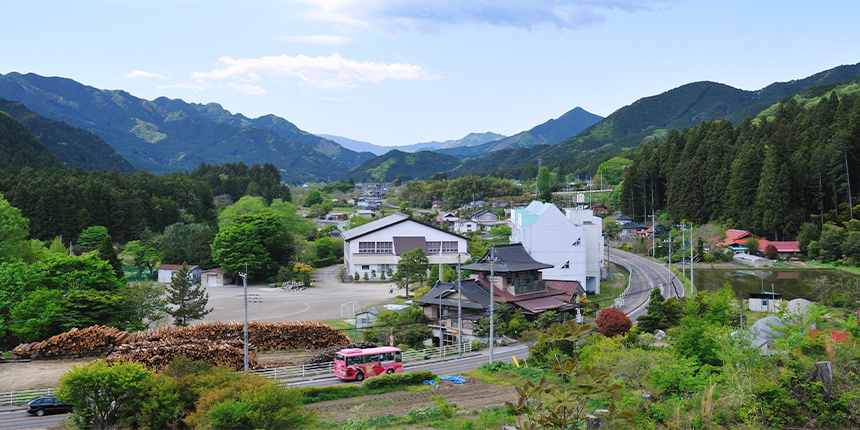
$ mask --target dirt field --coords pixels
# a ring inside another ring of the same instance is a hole
[[[448,381],[441,381],[440,388],[417,392],[403,391],[321,402],[308,405],[308,409],[317,412],[322,421],[333,423],[345,423],[352,415],[351,409],[357,405],[365,405],[361,413],[371,416],[383,416],[390,415],[403,416],[413,409],[432,405],[431,396],[443,395],[449,403],[456,404],[461,411],[478,411],[489,406],[503,406],[505,401],[516,401],[516,393],[514,387],[488,384],[467,376],[465,384],[458,384]]]
[[[77,360],[42,360],[30,362],[16,363],[0,363],[0,391],[21,391],[33,389],[52,388],[56,388],[59,384],[59,379],[62,374],[73,365],[78,365],[92,361],[92,359],[79,359]]]

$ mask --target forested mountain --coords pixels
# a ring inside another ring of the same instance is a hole
[[[36,169],[42,169],[52,167],[61,167],[63,163],[40,142],[19,122],[6,113],[0,110],[0,168],[13,167],[30,167]]]
[[[156,104],[172,111],[183,111],[210,122],[229,124],[238,127],[251,127],[275,132],[287,141],[305,144],[344,164],[348,167],[354,167],[366,160],[373,158],[374,154],[366,152],[362,153],[348,149],[333,141],[304,131],[285,119],[271,114],[252,119],[240,114],[233,114],[223,108],[217,103],[199,104],[186,102],[182,100],[160,97],[152,101]]]
[[[507,151],[500,151],[486,158],[465,164],[459,174],[486,172],[496,169],[502,169],[506,175],[515,177],[526,171],[536,170],[537,160],[542,158],[544,165],[555,166],[561,161],[576,173],[592,174],[600,160],[612,155],[617,155],[625,148],[634,147],[653,139],[665,137],[668,130],[693,126],[708,120],[729,119],[738,124],[746,117],[754,116],[783,98],[812,88],[848,82],[860,75],[860,63],[853,65],[840,66],[811,76],[804,79],[781,83],[775,83],[756,91],[747,91],[712,82],[698,82],[685,85],[658,95],[641,99],[628,106],[621,108],[576,136],[551,146],[541,146],[514,154]]]
[[[267,163],[261,166],[257,164],[249,167],[243,163],[228,163],[221,165],[213,165],[201,164],[189,173],[191,178],[202,180],[210,186],[216,199],[224,195],[231,197],[229,203],[237,202],[240,198],[246,195],[263,197],[267,203],[271,203],[273,199],[281,199],[287,202],[291,201],[291,192],[288,186],[282,184],[280,174],[274,165]]]
[[[115,169],[120,172],[129,172],[134,171],[134,167],[103,140],[91,132],[75,127],[60,121],[56,121],[33,112],[21,103],[0,98],[0,111],[5,112],[18,121],[53,154],[68,167],[73,168],[79,167],[89,171]],[[25,165],[16,165],[17,168]]]
[[[557,119],[552,119],[531,129],[493,143],[488,152],[493,152],[504,149],[527,148],[539,145],[552,145],[574,136],[603,119],[603,117],[588,112],[580,107],[576,107]]]
[[[455,157],[430,151],[422,151],[411,153],[394,150],[383,155],[367,161],[361,165],[351,169],[344,179],[350,178],[358,182],[388,182],[398,178],[404,181],[415,179],[425,179],[436,173],[450,171],[460,164],[460,160]]]
[[[767,110],[755,120],[748,118],[735,127],[728,121],[706,121],[695,127],[669,131],[664,140],[643,145],[630,155],[634,162],[625,170],[619,193],[619,205],[625,213],[639,219],[654,212],[666,211],[677,221],[684,220],[700,223],[719,221],[776,240],[792,239],[806,221],[820,226],[829,221],[840,223],[849,219],[854,211],[850,190],[860,184],[860,87],[856,82],[827,95],[810,100],[799,97],[790,98]]]
[[[335,179],[346,173],[348,167],[305,144],[288,141],[276,132],[248,126],[244,127],[211,120],[212,116],[222,115],[226,112],[213,107],[207,114],[194,114],[191,108],[181,110],[165,108],[154,102],[135,97],[123,91],[95,89],[69,79],[26,74],[10,73],[0,76],[0,97],[21,102],[36,113],[91,131],[106,141],[135,167],[155,173],[192,169],[201,163],[243,162],[250,164],[269,162],[277,166],[286,180],[320,179],[325,180]]]

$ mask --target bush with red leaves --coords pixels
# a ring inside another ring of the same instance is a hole
[[[613,307],[602,309],[595,322],[601,334],[607,337],[613,337],[619,335],[626,335],[632,327],[632,322],[623,312]]]

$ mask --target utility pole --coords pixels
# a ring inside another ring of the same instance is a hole
[[[249,353],[248,342],[248,312],[247,289],[247,274],[248,276],[247,261],[245,264],[245,272],[238,274],[243,278],[244,300],[244,373],[247,374],[248,373],[249,361],[248,357]]]
[[[494,266],[494,244],[491,244],[490,251],[490,269],[491,267],[490,276],[490,328],[489,351],[489,363],[493,363],[494,335]]]
[[[694,257],[693,234],[693,224],[691,221],[690,228],[690,240],[691,244],[690,263],[691,270],[690,271],[691,293],[691,296],[695,294],[694,279],[693,271],[694,267]]]
[[[441,280],[437,282],[437,287],[438,285],[440,289],[439,296],[439,358],[441,359],[443,355],[442,350],[443,352],[443,341],[444,337],[443,328],[443,320],[442,303],[442,299],[443,291],[441,291],[442,287]]]
[[[462,300],[461,281],[460,277],[461,275],[460,260],[460,256],[458,252],[457,259],[457,279],[458,305],[458,324],[457,328],[458,348],[458,356],[462,357],[463,348],[462,347],[462,307],[461,298]]]

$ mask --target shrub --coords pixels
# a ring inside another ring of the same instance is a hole
[[[345,385],[341,386],[309,387],[299,388],[298,391],[302,396],[301,403],[306,404],[330,400],[354,397],[360,395],[362,388],[357,385]]]
[[[373,389],[390,388],[408,385],[415,385],[423,383],[423,381],[435,379],[433,373],[427,370],[416,372],[412,372],[396,373],[388,375],[382,375],[367,379],[364,381],[363,386],[367,389]]]
[[[623,312],[616,308],[610,307],[602,310],[598,316],[595,322],[601,334],[607,337],[613,337],[619,335],[623,335],[627,334],[632,326],[632,322]]]

